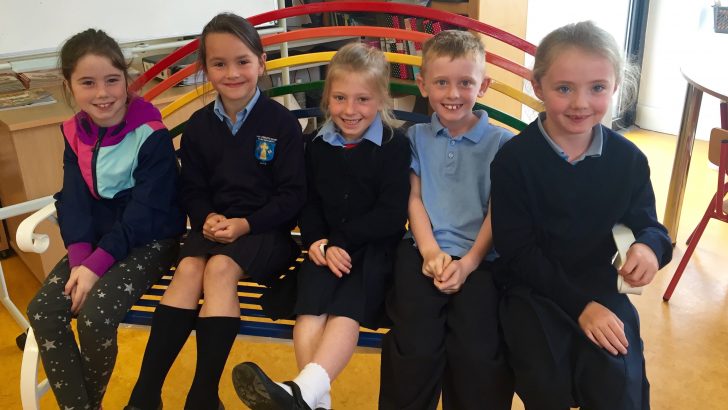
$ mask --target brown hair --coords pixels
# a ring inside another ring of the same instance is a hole
[[[128,66],[120,47],[117,42],[102,30],[94,29],[90,28],[73,36],[66,41],[61,48],[59,56],[59,65],[62,74],[68,86],[63,88],[66,100],[70,101],[66,88],[70,87],[71,77],[79,60],[83,57],[89,54],[105,57],[109,59],[113,67],[123,72],[126,83],[129,82]]]
[[[341,47],[334,56],[328,66],[321,104],[321,108],[327,120],[329,119],[329,98],[331,91],[331,83],[343,74],[355,73],[365,77],[367,84],[371,84],[373,89],[379,94],[382,106],[379,110],[380,117],[386,125],[393,127],[392,103],[389,91],[389,84],[390,66],[381,50],[374,48],[362,43],[354,42]]]
[[[426,40],[423,45],[422,54],[422,63],[421,72],[425,72],[428,64],[433,60],[440,57],[450,57],[452,61],[457,58],[466,57],[471,57],[484,65],[486,53],[485,48],[483,44],[478,37],[467,31],[455,30],[445,30]]]
[[[259,35],[256,29],[248,20],[233,13],[220,13],[212,18],[203,29],[199,40],[198,57],[199,64],[203,71],[206,71],[206,46],[205,41],[208,35],[212,33],[225,33],[233,35],[239,39],[260,59],[264,53],[264,49]]]

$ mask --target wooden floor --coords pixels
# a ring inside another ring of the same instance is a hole
[[[711,221],[670,303],[664,303],[660,297],[685,249],[684,241],[703,213],[710,198],[715,191],[716,172],[707,165],[707,144],[699,141],[695,147],[673,262],[660,272],[655,282],[640,296],[633,298],[641,317],[653,409],[726,409],[728,400],[728,268],[728,224]],[[276,379],[289,379],[296,373],[292,345],[237,339],[221,383],[221,398],[228,409],[244,408],[234,393],[229,375],[233,364],[248,360],[257,362]],[[374,409],[378,390],[379,374],[379,355],[375,353],[357,353],[350,364],[333,386],[334,409]],[[126,402],[137,375],[148,332],[142,329],[122,328],[119,333],[119,357],[104,403],[105,410],[121,409]],[[5,310],[0,307],[0,407],[6,409],[20,409],[18,380],[21,356],[14,341],[19,329]],[[658,217],[663,214],[675,145],[674,136],[636,130],[627,134],[649,156],[657,199]],[[181,409],[195,366],[195,340],[191,337],[169,375],[163,394],[166,409]],[[0,262],[5,272],[11,297],[22,311],[39,285],[15,256]],[[42,401],[42,409],[58,409],[50,393]],[[523,409],[518,401],[513,408]]]

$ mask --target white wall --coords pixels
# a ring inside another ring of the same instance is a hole
[[[133,0],[115,1],[93,0],[0,0],[0,59],[10,56],[55,51],[60,43],[74,34],[90,27],[100,28],[121,43],[195,35],[199,34],[205,24],[215,15],[223,11],[232,11],[244,17],[248,17],[277,8],[277,0],[179,0],[172,1],[152,0]]]
[[[717,34],[713,32],[713,0],[651,0],[649,13],[640,91],[637,109],[636,125],[646,129],[672,134],[678,134],[687,84],[680,72],[680,63],[702,53],[728,53],[728,34]],[[704,93],[700,114],[696,138],[709,139],[709,129],[720,125],[719,100]]]

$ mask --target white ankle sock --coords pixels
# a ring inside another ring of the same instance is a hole
[[[300,388],[304,401],[313,409],[317,404],[320,398],[330,392],[330,377],[324,368],[318,364],[310,361],[301,371],[297,377],[293,380]]]
[[[293,395],[291,387],[287,385],[282,383],[276,382],[276,384],[285,390],[288,394]]]
[[[319,398],[318,403],[317,403],[315,408],[330,409],[332,408],[330,391]]]

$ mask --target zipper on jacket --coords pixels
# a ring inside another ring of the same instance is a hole
[[[92,173],[93,187],[95,195],[100,198],[100,195],[98,190],[97,175],[96,167],[97,161],[98,153],[102,140],[106,133],[107,128],[99,127],[99,133],[95,144],[93,150],[91,169]]]

